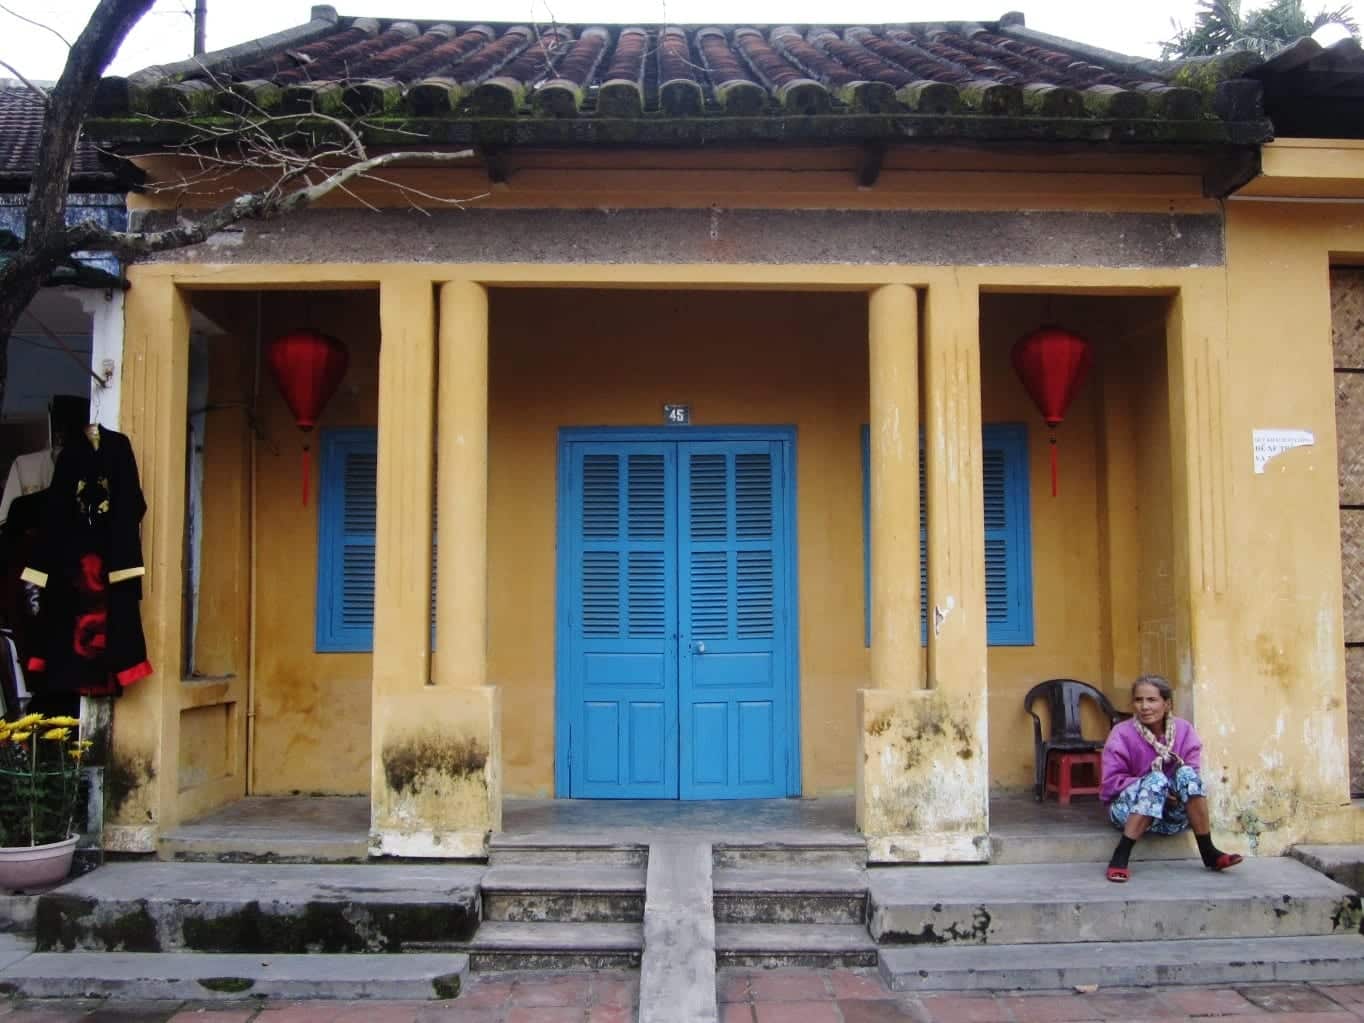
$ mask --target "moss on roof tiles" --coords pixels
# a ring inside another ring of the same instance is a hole
[[[201,58],[203,64],[150,69],[126,80],[105,80],[98,132],[105,141],[169,143],[256,104],[276,116],[314,113],[356,121],[368,137],[476,140],[495,136],[504,144],[694,144],[708,140],[808,141],[865,138],[1074,139],[1253,143],[1269,137],[1267,125],[1257,117],[1233,122],[1212,114],[1217,84],[1245,69],[1238,62],[1165,67],[1028,31],[1016,15],[991,23],[950,22],[883,26],[651,26],[555,25],[547,27],[448,20],[424,22],[335,16],[333,12],[300,28]],[[172,113],[190,123],[168,128],[134,116]]]

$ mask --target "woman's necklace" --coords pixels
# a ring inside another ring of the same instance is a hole
[[[1163,740],[1157,738],[1155,734],[1137,718],[1132,719],[1139,735],[1153,747],[1157,755],[1151,766],[1152,770],[1163,770],[1166,761],[1172,759],[1181,765],[1185,762],[1174,752],[1175,726],[1173,714],[1166,714],[1165,719],[1164,736]]]

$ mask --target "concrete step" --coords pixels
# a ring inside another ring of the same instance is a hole
[[[351,837],[319,838],[301,836],[263,837],[244,835],[227,838],[172,833],[158,840],[158,854],[161,859],[185,862],[255,864],[305,864],[309,863],[362,864],[369,861],[368,835],[364,833]]]
[[[457,996],[470,967],[466,954],[249,955],[241,954],[72,952],[34,954],[0,970],[0,989],[33,998],[109,997],[131,999],[219,1000],[272,998],[293,999],[448,999]]]
[[[255,865],[155,862],[110,864],[39,897],[34,933],[39,951],[286,953],[392,953],[435,942],[455,942],[470,939],[479,924],[478,882],[486,868],[454,865]]]
[[[478,971],[568,969],[634,969],[639,967],[643,943],[642,923],[588,923],[500,922],[484,922],[473,940],[462,948],[469,953],[471,969]]]
[[[1199,861],[1167,861],[1136,864],[1129,883],[1121,885],[1106,882],[1103,863],[1046,865],[895,867],[868,870],[870,889],[868,927],[881,944],[949,945],[956,944],[1006,945],[1050,942],[1063,935],[1072,942],[1279,937],[1354,933],[1360,928],[1360,896],[1289,858],[1250,859],[1234,869],[1219,874],[1205,870]]]
[[[1049,831],[1045,828],[1046,820],[1040,820],[1037,832],[1017,833],[1011,829],[1007,834],[991,834],[991,865],[999,865],[1107,862],[1119,838],[1117,831],[1099,825],[1084,833],[1077,833],[1056,829]],[[1173,836],[1148,836],[1134,847],[1132,858],[1134,862],[1155,860],[1198,859],[1198,851],[1191,832]]]
[[[713,871],[713,899],[716,923],[764,923],[865,924],[868,880],[864,870],[840,866],[806,867],[776,866],[751,866],[743,868],[718,868]]]
[[[862,967],[876,965],[878,950],[862,924],[803,924],[717,923],[715,929],[716,962],[719,967],[745,966],[759,968],[798,967]]]
[[[518,865],[559,865],[588,864],[631,866],[646,866],[648,858],[648,844],[627,841],[562,839],[494,834],[489,842],[489,866]]]
[[[1104,988],[1179,985],[1210,986],[1272,981],[1285,982],[1356,980],[1364,976],[1364,936],[1352,935],[1302,937],[1053,944],[882,948],[879,969],[887,985],[897,991],[1070,990],[1079,985],[1099,985]]]
[[[1357,892],[1364,894],[1364,844],[1296,845],[1290,852],[1291,856],[1310,867]]]
[[[645,868],[641,866],[582,863],[568,866],[557,865],[502,864],[490,867],[481,879],[484,921],[623,922],[643,920],[645,893]]]
[[[0,937],[0,971],[33,953],[34,943],[30,937],[14,933],[2,933]]]
[[[713,844],[713,861],[716,868],[804,866],[825,866],[861,869],[867,865],[866,841],[855,835],[827,835],[813,836],[793,835],[789,837],[767,836],[760,840],[748,842],[717,842]]]
[[[6,892],[0,892],[0,933],[32,933],[39,895],[31,894],[17,894]]]

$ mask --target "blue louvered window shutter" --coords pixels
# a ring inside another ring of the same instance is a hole
[[[320,440],[319,518],[316,633],[316,649],[320,652],[370,651],[373,643],[377,443],[376,430],[368,428],[323,430]]]
[[[1019,423],[985,424],[982,443],[985,534],[987,640],[989,645],[1031,645],[1034,640],[1032,589],[1029,489],[1026,425]],[[868,427],[862,427],[865,624],[865,642],[870,646],[871,575],[870,526],[871,483]],[[919,476],[920,618],[921,642],[927,642],[927,564],[926,479],[923,452],[921,447]]]
[[[983,431],[983,462],[987,633],[989,645],[1032,645],[1034,633],[1027,429],[1023,423],[986,424]]]
[[[377,431],[373,428],[343,428],[322,431],[320,441],[319,525],[315,649],[319,652],[370,652],[373,648],[375,537],[377,506]],[[433,508],[431,619],[433,643],[435,632],[436,551],[435,534],[436,522]]]

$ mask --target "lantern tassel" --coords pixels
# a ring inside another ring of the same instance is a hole
[[[1054,431],[1049,435],[1050,451],[1050,462],[1052,495],[1055,499],[1058,493],[1057,443]]]
[[[309,498],[309,486],[310,452],[309,448],[306,444],[302,450],[302,503],[305,508],[308,504]]]

